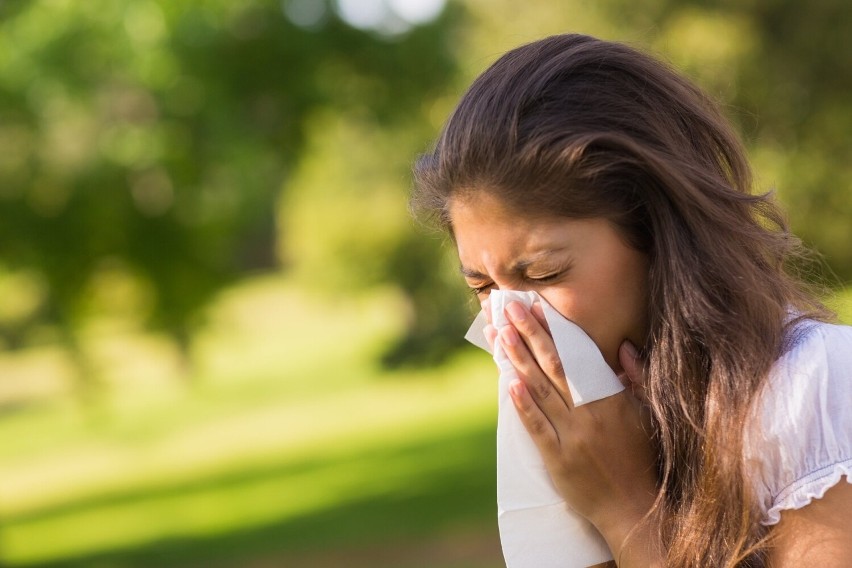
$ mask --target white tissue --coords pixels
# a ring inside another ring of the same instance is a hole
[[[583,568],[610,560],[612,556],[603,538],[589,522],[571,510],[555,489],[542,458],[516,412],[508,391],[508,385],[518,377],[499,342],[495,346],[493,357],[499,368],[499,408],[497,434],[497,485],[498,521],[504,556],[508,568]],[[621,392],[625,388],[604,360],[598,348],[580,327],[565,318],[535,292],[496,290],[490,293],[491,320],[497,329],[507,324],[504,307],[512,301],[518,301],[528,308],[540,301],[566,375],[569,389],[576,407]],[[487,323],[484,314],[480,313],[465,337],[476,345],[490,351],[482,331]]]

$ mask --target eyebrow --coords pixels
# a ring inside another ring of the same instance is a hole
[[[463,265],[459,265],[459,270],[463,276],[467,278],[478,279],[483,279],[487,278],[487,276],[478,271],[464,267]]]
[[[534,254],[529,258],[517,261],[512,266],[510,272],[514,273],[518,273],[522,272],[530,266],[542,260],[546,257],[555,253],[562,252],[569,247],[564,247],[551,248],[543,250]],[[477,270],[460,265],[459,270],[464,277],[474,279],[489,279],[487,275],[482,273]]]

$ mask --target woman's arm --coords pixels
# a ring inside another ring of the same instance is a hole
[[[797,568],[802,567],[839,568],[849,566],[852,561],[852,484],[847,480],[841,480],[838,484],[828,490],[822,499],[815,500],[801,509],[782,511],[780,522],[773,529],[773,546],[770,551],[769,564],[772,568]]]

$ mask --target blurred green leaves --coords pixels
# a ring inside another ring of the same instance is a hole
[[[293,186],[292,170],[310,170],[311,155],[326,124],[351,115],[363,131],[400,133],[406,142],[372,134],[374,144],[354,133],[341,153],[352,157],[347,164],[331,158],[333,172],[352,167],[349,183],[297,188],[317,201],[306,206],[324,226],[334,226],[343,204],[345,216],[363,215],[364,238],[326,247],[325,252],[345,258],[379,259],[405,229],[403,202],[409,156],[433,133],[424,127],[421,110],[454,76],[445,18],[389,37],[353,28],[337,18],[324,2],[314,2],[327,15],[314,26],[300,27],[287,18],[289,3],[269,0],[208,2],[137,0],[80,2],[44,0],[3,9],[0,31],[0,263],[9,271],[35,275],[44,291],[38,309],[27,318],[4,318],[4,330],[26,336],[26,327],[47,322],[73,336],[81,320],[92,283],[118,270],[150,293],[146,322],[171,332],[185,345],[197,314],[217,290],[249,272],[277,267],[277,237],[294,232],[275,224],[293,216],[275,210],[282,190]],[[373,162],[379,145],[395,149],[382,157],[390,172],[378,186],[357,173]],[[387,277],[387,272],[373,266],[370,283]],[[357,282],[365,271],[353,270],[349,279]],[[305,246],[306,258],[312,258],[310,241]]]

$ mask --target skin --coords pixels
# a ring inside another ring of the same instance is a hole
[[[800,567],[804,566],[837,567],[849,566],[852,555],[852,482],[848,478],[828,490],[822,499],[816,500],[801,509],[784,511],[781,515],[781,520],[774,530],[775,535],[774,547],[771,552],[768,565],[773,568]]]
[[[463,274],[468,284],[484,302],[491,289],[535,290],[558,311],[584,329],[599,348],[610,367],[626,381],[641,367],[634,346],[643,344],[646,332],[648,258],[625,243],[617,229],[605,219],[567,219],[563,217],[530,217],[517,215],[488,193],[479,192],[450,204],[449,214]],[[502,328],[499,338],[491,326],[486,332],[490,341],[501,341],[521,380],[509,387],[522,420],[542,454],[555,485],[572,508],[593,522],[618,558],[632,562],[628,565],[652,566],[659,561],[652,523],[642,521],[653,504],[656,492],[653,453],[640,402],[629,390],[603,400],[574,408],[552,339],[539,309],[531,312],[514,301],[506,308],[511,325]]]
[[[477,193],[450,205],[450,216],[463,274],[468,285],[479,290],[479,299],[484,300],[492,288],[523,290],[535,290],[563,315],[584,329],[601,350],[607,363],[618,373],[623,371],[618,358],[618,349],[626,338],[636,345],[643,345],[646,333],[647,285],[648,262],[646,256],[629,247],[610,223],[603,219],[530,218],[516,215],[487,193]]]
[[[629,388],[619,394],[578,407],[573,406],[566,380],[539,305],[530,310],[515,301],[506,307],[510,324],[498,332],[489,325],[485,333],[490,342],[500,341],[521,378],[510,386],[513,401],[521,419],[541,453],[555,486],[572,508],[593,523],[606,540],[619,567],[664,566],[659,520],[650,514],[657,490],[650,430],[643,404],[644,367],[635,346],[644,344],[647,334],[648,258],[622,240],[617,228],[606,220],[521,215],[509,209],[490,194],[480,191],[449,202],[450,219],[464,278],[485,306],[491,289],[535,290],[563,315],[584,329],[601,351],[609,365]],[[825,497],[801,509],[783,512],[781,521],[773,530],[773,544],[768,561],[773,568],[809,566],[844,567],[852,556],[852,483],[840,483],[826,493]]]

